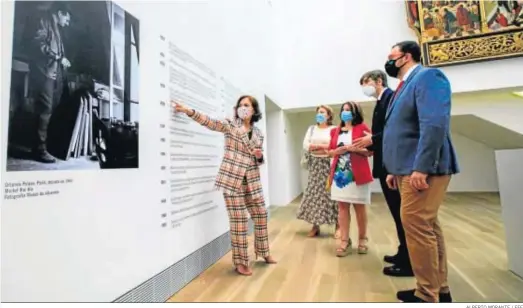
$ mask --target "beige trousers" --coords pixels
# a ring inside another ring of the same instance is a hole
[[[398,176],[397,181],[401,196],[401,219],[405,232],[408,250],[414,274],[417,281],[416,296],[428,302],[439,302],[439,293],[448,293],[449,289],[447,281],[447,258],[444,237],[438,218],[438,211],[444,199],[451,176],[430,176],[428,180],[429,188],[423,191],[419,191],[411,187],[408,176]]]

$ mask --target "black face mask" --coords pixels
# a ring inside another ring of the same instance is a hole
[[[385,70],[388,75],[393,78],[397,78],[398,75],[400,70],[406,63],[405,63],[399,67],[396,66],[396,62],[400,59],[404,57],[405,56],[402,56],[398,58],[393,60],[388,60],[385,65]]]

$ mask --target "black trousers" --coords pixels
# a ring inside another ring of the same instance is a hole
[[[401,202],[401,198],[399,190],[391,190],[388,186],[386,182],[386,175],[379,177],[381,188],[394,221],[396,228],[399,244],[397,255],[397,259],[398,261],[397,265],[402,266],[406,266],[410,267],[410,261],[406,241],[404,229],[401,220],[400,212]]]
[[[31,80],[33,88],[34,108],[36,119],[36,130],[33,143],[33,150],[40,152],[47,151],[47,140],[49,123],[54,109],[59,102],[61,98],[63,90],[63,77],[61,73],[57,74],[56,79],[52,79],[39,72],[33,72]]]

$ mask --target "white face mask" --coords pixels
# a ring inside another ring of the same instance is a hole
[[[376,90],[373,86],[367,85],[365,86],[363,86],[362,89],[364,94],[369,97],[376,97]]]
[[[249,107],[242,106],[237,109],[237,114],[239,118],[243,120],[244,119],[248,118],[251,114],[251,111]]]

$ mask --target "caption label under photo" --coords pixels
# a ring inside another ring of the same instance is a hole
[[[73,179],[61,179],[57,180],[49,180],[25,181],[6,182],[4,185],[4,200],[18,200],[27,198],[48,196],[53,195],[57,195],[60,193],[59,189],[61,185],[73,184]]]

